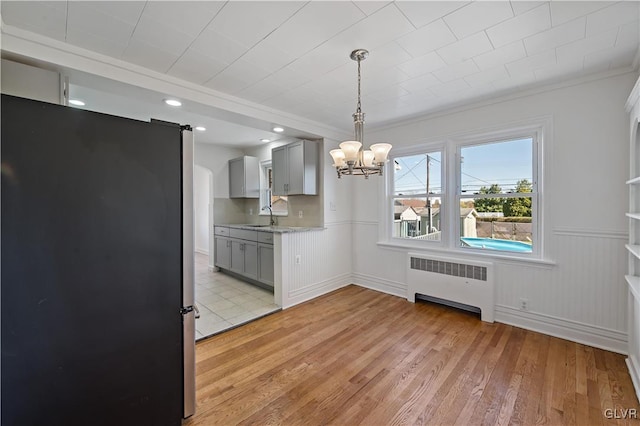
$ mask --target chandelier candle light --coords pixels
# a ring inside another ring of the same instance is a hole
[[[350,58],[358,63],[358,95],[356,112],[353,115],[355,130],[355,140],[342,142],[339,149],[334,149],[329,152],[334,161],[333,166],[336,168],[339,179],[342,175],[361,175],[368,179],[369,175],[378,174],[382,176],[385,162],[392,145],[387,143],[379,143],[371,145],[369,150],[363,150],[364,114],[361,109],[361,61],[367,58],[369,52],[364,49],[357,49],[351,52]]]

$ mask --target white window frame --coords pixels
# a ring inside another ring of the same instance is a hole
[[[448,221],[447,209],[445,200],[447,196],[446,191],[446,187],[447,183],[446,176],[447,163],[445,159],[445,146],[441,141],[436,143],[424,144],[406,149],[398,149],[389,160],[388,170],[390,190],[387,199],[391,206],[390,218],[392,224],[394,216],[393,207],[395,198],[404,198],[396,196],[393,177],[395,173],[395,166],[394,162],[395,158],[438,152],[441,154],[441,174],[440,178],[442,185],[441,192],[432,198],[441,198],[440,209],[440,219],[442,224]],[[425,240],[418,242],[428,244],[434,246],[442,246],[445,233],[441,228],[441,240]],[[391,229],[389,235],[394,240],[411,242],[417,242],[410,239],[393,236],[393,230]],[[429,194],[413,194],[412,196],[422,198]]]
[[[380,184],[379,211],[382,212],[379,224],[379,246],[391,248],[429,250],[446,252],[458,255],[468,255],[547,263],[552,262],[545,259],[544,224],[544,147],[548,145],[552,130],[552,117],[543,117],[484,130],[463,133],[433,140],[410,146],[393,149],[390,154],[386,177]],[[461,177],[460,151],[463,147],[515,140],[522,138],[532,138],[532,235],[533,245],[531,253],[522,253],[460,247],[459,216]],[[394,174],[392,168],[394,158],[442,150],[442,170],[443,176],[441,214],[441,241],[424,240],[420,241],[393,237],[393,228]]]
[[[268,173],[269,169],[272,169],[272,159],[268,159],[260,162],[260,181],[259,204],[259,208],[258,215],[265,216],[269,216],[270,213],[266,206],[271,206],[271,190],[268,186]],[[273,216],[281,216],[283,217],[288,216],[288,209],[287,212],[277,211],[273,211]]]

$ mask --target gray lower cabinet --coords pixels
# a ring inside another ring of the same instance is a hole
[[[273,245],[261,243],[259,243],[257,248],[258,252],[258,267],[257,275],[257,280],[272,287],[274,286],[274,256]]]
[[[216,226],[215,231],[215,266],[231,271],[237,274],[272,287],[274,283],[273,233]]]
[[[234,272],[248,277],[252,279],[257,279],[257,266],[258,262],[257,257],[257,242],[231,239],[231,265],[229,269]]]
[[[215,258],[214,262],[217,267],[228,269],[231,267],[231,240],[225,237],[215,236]]]

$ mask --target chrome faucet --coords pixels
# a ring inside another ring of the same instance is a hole
[[[274,219],[272,210],[271,206],[265,206],[263,209],[263,210],[268,209],[270,213],[270,226],[274,226],[276,224],[275,219]]]

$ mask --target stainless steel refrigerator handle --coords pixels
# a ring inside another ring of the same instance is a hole
[[[200,317],[200,312],[198,308],[197,304],[194,304],[193,306],[195,313],[195,319],[199,319]]]
[[[195,290],[194,251],[194,212],[193,191],[194,147],[193,134],[190,127],[182,128],[182,187],[183,221],[183,279],[182,286],[183,292],[182,297],[183,309],[195,306],[194,294]],[[183,315],[183,393],[184,397],[183,406],[183,418],[191,417],[195,412],[195,312],[191,311]]]

